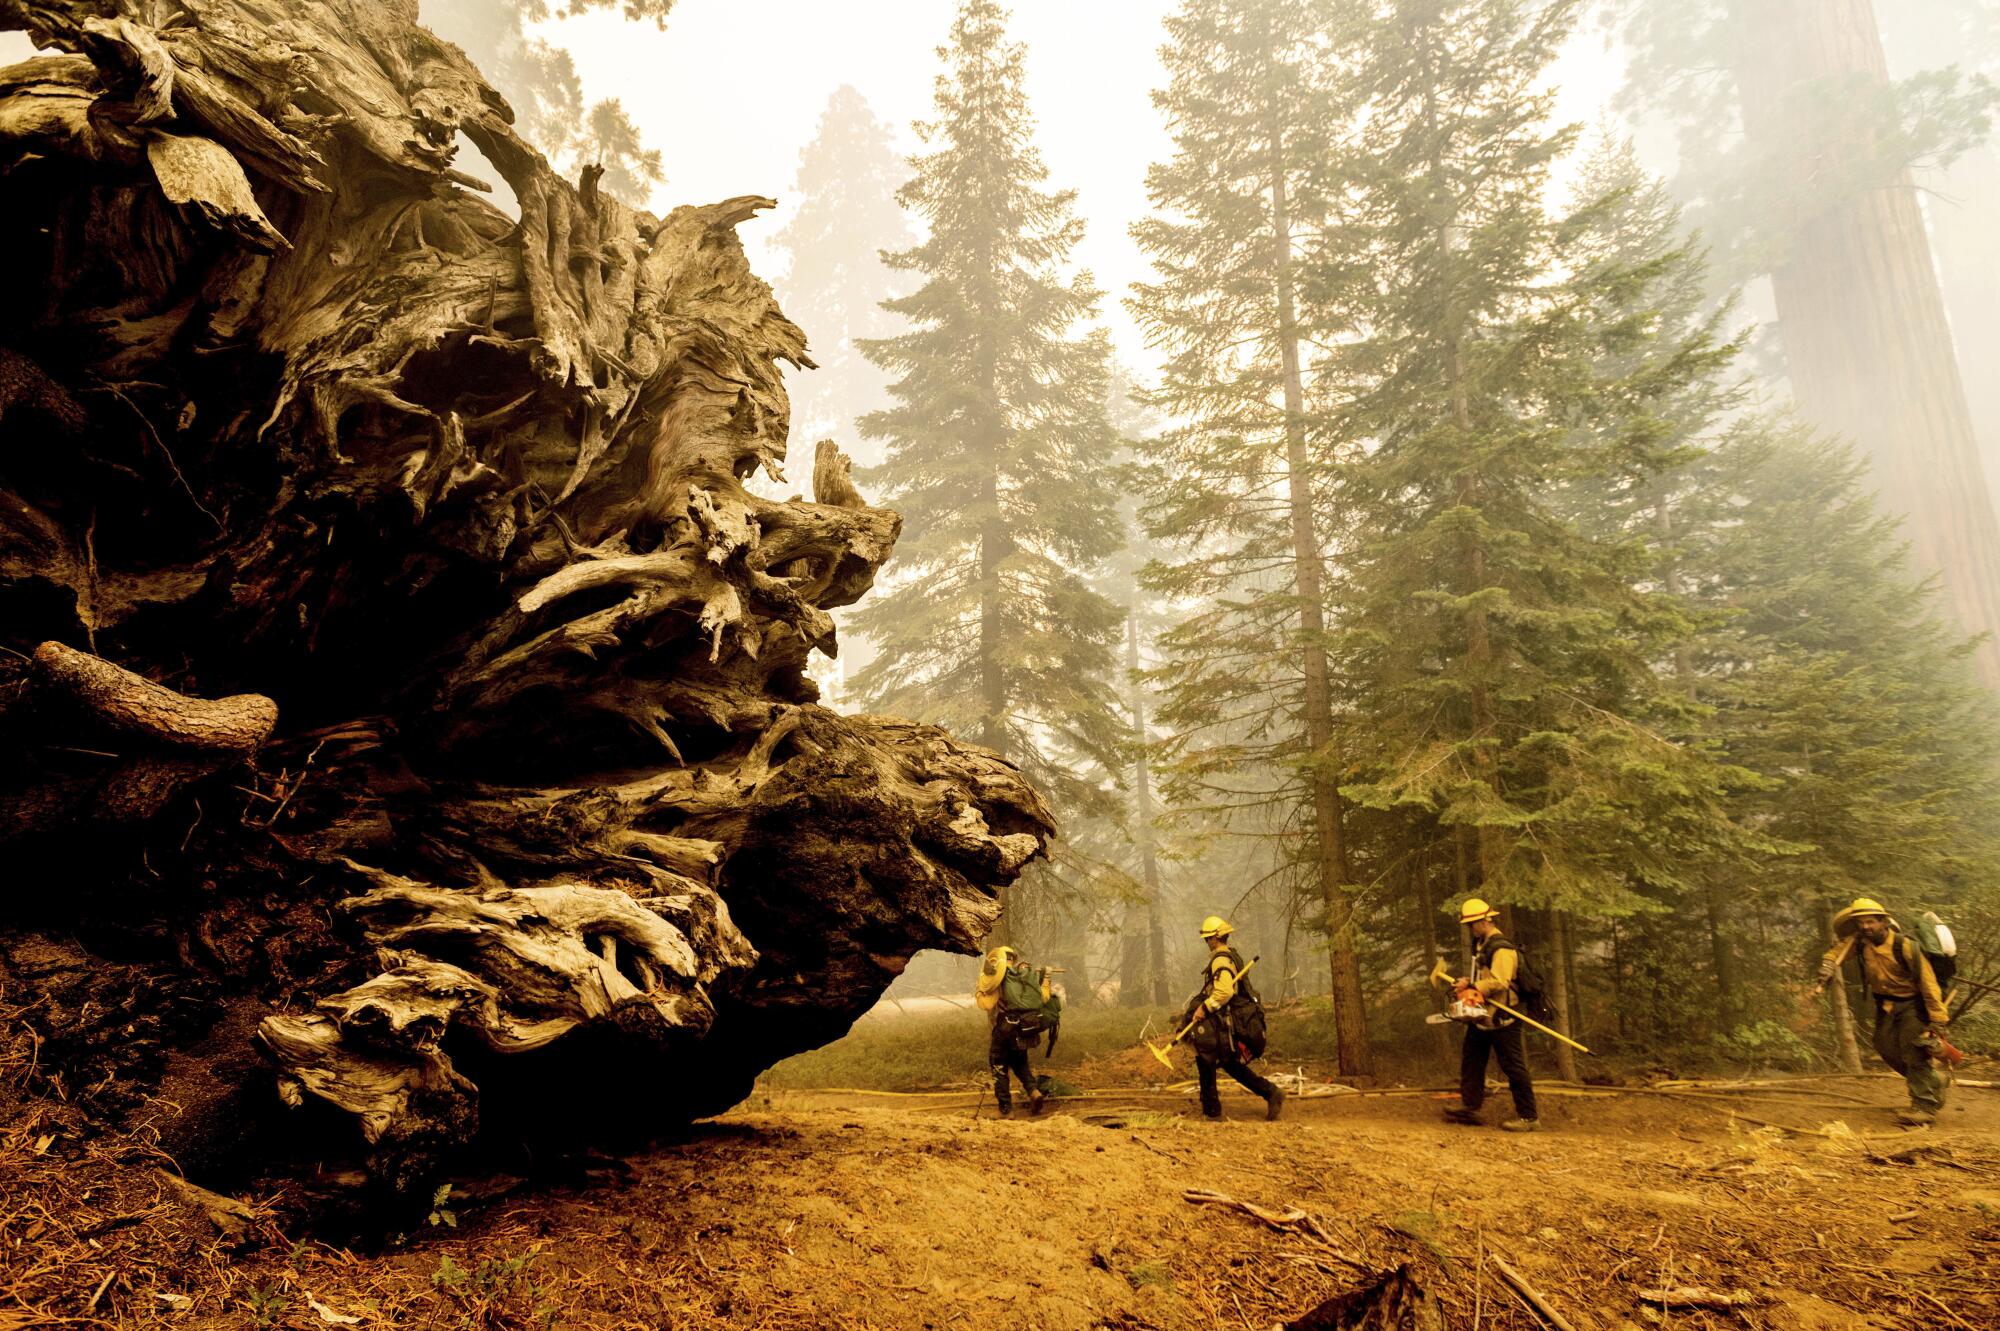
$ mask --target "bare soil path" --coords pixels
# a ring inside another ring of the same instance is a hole
[[[69,1160],[17,1134],[0,1160],[0,1326],[782,1328],[905,1331],[933,1328],[1269,1328],[1405,1263],[1436,1300],[1445,1327],[1499,1331],[1543,1325],[1498,1277],[1496,1257],[1510,1265],[1579,1331],[1669,1326],[1819,1331],[2000,1326],[2000,1092],[1961,1087],[1938,1128],[1908,1132],[1889,1125],[1898,1084],[1877,1078],[1797,1082],[1740,1093],[1619,1094],[1551,1087],[1541,1134],[1518,1136],[1442,1123],[1432,1092],[1297,1097],[1274,1125],[1247,1096],[1227,1098],[1228,1122],[1201,1122],[1186,1095],[1135,1085],[1068,1101],[1039,1119],[998,1120],[970,1094],[777,1093],[639,1155],[574,1161],[568,1182],[476,1184],[440,1202],[435,1221],[371,1253],[294,1240],[275,1223],[254,1221],[230,1243],[182,1203],[137,1150],[102,1148]],[[1662,1309],[1640,1292],[1685,1287],[1748,1297],[1747,1307]],[[1275,1228],[1238,1209],[1187,1200],[1195,1189],[1307,1219]],[[1802,1131],[1746,1123],[1730,1109]]]

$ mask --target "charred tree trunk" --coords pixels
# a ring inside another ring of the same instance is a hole
[[[831,611],[866,593],[901,524],[856,493],[837,454],[822,453],[819,502],[767,502],[742,485],[756,468],[782,477],[789,417],[778,361],[809,365],[805,339],[747,265],[734,229],[770,202],[749,197],[654,217],[554,175],[463,55],[417,26],[412,0],[170,0],[105,19],[101,4],[0,2],[0,21],[55,49],[0,76],[0,236],[13,273],[0,303],[0,854],[53,868],[61,890],[9,895],[0,929],[0,977],[47,994],[42,1072],[110,1116],[117,1096],[191,1067],[235,1107],[294,1106],[280,1125],[310,1158],[356,1157],[378,1186],[406,1191],[485,1126],[556,1132],[669,1123],[727,1108],[772,1061],[839,1036],[920,947],[972,951],[997,917],[997,895],[1051,835],[1048,811],[1008,763],[931,727],[824,711],[803,671],[809,652],[837,650]],[[238,1123],[190,1106],[169,1144],[192,1160],[235,1150]],[[518,221],[485,204],[451,162],[462,132],[521,201]]]
[[[1990,635],[1977,648],[1978,673],[1990,689],[2000,686],[2000,561],[2000,529],[1983,471],[1928,238],[1909,171],[1900,165],[1878,171],[1869,164],[1880,148],[1870,141],[1842,145],[1841,160],[1815,160],[1807,127],[1831,105],[1861,100],[1888,86],[1888,73],[1872,0],[1735,0],[1746,58],[1737,69],[1746,134],[1770,153],[1802,157],[1799,170],[1834,179],[1861,174],[1852,191],[1790,222],[1791,249],[1771,272],[1788,374],[1803,412],[1818,424],[1854,440],[1871,463],[1873,482],[1886,511],[1903,517],[1918,571],[1941,574],[1945,600],[1962,630]]]

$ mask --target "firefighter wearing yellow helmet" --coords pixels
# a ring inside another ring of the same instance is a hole
[[[1862,896],[1835,914],[1833,923],[1839,941],[1824,955],[1819,970],[1821,988],[1837,976],[1841,962],[1851,950],[1875,1015],[1872,1044],[1883,1061],[1905,1079],[1910,1107],[1898,1115],[1899,1122],[1911,1127],[1931,1124],[1943,1106],[1946,1083],[1934,1060],[1950,1017],[1934,970],[1916,939],[1902,932],[1880,901]]]
[[[1217,1072],[1226,1070],[1236,1081],[1266,1101],[1266,1120],[1278,1120],[1285,1097],[1284,1091],[1249,1067],[1248,1061],[1262,1053],[1262,1008],[1244,973],[1244,961],[1228,941],[1234,929],[1225,918],[1213,914],[1203,919],[1199,931],[1209,950],[1204,966],[1201,990],[1184,1014],[1183,1021],[1190,1025],[1189,1042],[1195,1050],[1200,1099],[1204,1118],[1222,1118]]]
[[[1458,983],[1456,997],[1465,1008],[1488,1008],[1492,1015],[1476,1022],[1466,1022],[1461,1057],[1460,1082],[1461,1105],[1444,1110],[1446,1120],[1472,1126],[1481,1125],[1488,1061],[1496,1055],[1507,1080],[1516,1115],[1502,1124],[1504,1131],[1527,1132],[1538,1129],[1538,1109],[1525,1051],[1525,1029],[1519,1022],[1490,1007],[1489,1000],[1518,1007],[1514,985],[1519,964],[1519,950],[1506,939],[1495,922],[1500,912],[1480,898],[1469,898],[1460,907],[1459,923],[1470,928],[1474,945],[1472,974]]]
[[[1028,1053],[1046,1033],[1052,1051],[1061,1005],[1053,991],[1046,968],[1036,973],[1013,947],[1001,945],[986,953],[973,995],[978,1007],[990,1015],[989,1063],[999,1117],[1009,1117],[1012,1107],[1011,1077],[1017,1078],[1028,1094],[1028,1113],[1039,1114],[1046,1098],[1039,1079],[1031,1073]]]

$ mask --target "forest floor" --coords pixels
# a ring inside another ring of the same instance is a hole
[[[365,1248],[308,1240],[282,1221],[283,1196],[255,1196],[219,1230],[128,1140],[67,1147],[29,1120],[0,1143],[0,1330],[35,1326],[881,1329],[1087,1328],[1264,1331],[1403,1266],[1437,1303],[1444,1327],[1496,1331],[1560,1325],[1529,1311],[1500,1275],[1503,1262],[1578,1331],[1658,1326],[1818,1331],[2000,1327],[2000,1090],[1960,1086],[1934,1129],[1893,1127],[1901,1083],[1881,1075],[1740,1083],[1544,1088],[1543,1132],[1518,1136],[1442,1123],[1446,1091],[1322,1089],[1293,1097],[1281,1123],[1262,1122],[1262,1104],[1228,1086],[1225,1123],[1209,1124],[1140,1047],[1087,1061],[1076,1081],[1094,1087],[1035,1118],[996,1119],[990,1097],[966,1087],[925,1094],[778,1089],[638,1154],[578,1157],[534,1180],[468,1179],[411,1232]],[[1688,1287],[1745,1301],[1735,1308],[1663,1307],[1643,1294]],[[1268,1209],[1281,1224],[1188,1195],[1197,1189]],[[1507,1097],[1497,1090],[1486,1112],[1497,1123]]]

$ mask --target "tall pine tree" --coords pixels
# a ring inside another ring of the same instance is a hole
[[[1159,592],[1196,608],[1163,639],[1161,724],[1169,729],[1163,775],[1170,799],[1201,818],[1228,818],[1243,835],[1269,829],[1268,806],[1278,805],[1297,867],[1325,913],[1340,1070],[1365,1075],[1372,1067],[1353,933],[1353,905],[1326,639],[1326,545],[1336,524],[1324,505],[1327,462],[1310,316],[1300,309],[1305,260],[1329,207],[1322,165],[1328,133],[1346,114],[1327,86],[1326,57],[1338,6],[1315,0],[1190,0],[1167,23],[1167,87],[1154,95],[1175,140],[1174,156],[1150,170],[1147,185],[1158,214],[1132,231],[1153,262],[1157,279],[1137,287],[1131,305],[1167,361],[1154,403],[1179,423],[1152,451],[1146,517],[1153,536],[1181,546],[1181,556],[1155,565],[1149,579]]]
[[[895,197],[908,172],[891,141],[890,132],[855,88],[844,84],[831,95],[814,137],[801,154],[795,186],[799,207],[774,239],[789,255],[788,271],[777,284],[787,313],[807,331],[816,370],[791,377],[794,435],[806,438],[833,437],[864,466],[879,461],[872,448],[857,446],[859,419],[887,403],[887,375],[861,355],[860,342],[892,334],[902,323],[882,308],[883,302],[908,291],[909,281],[883,263],[883,251],[906,249],[914,237]]]
[[[1121,607],[1090,586],[1083,572],[1119,547],[1120,533],[1111,469],[1118,443],[1106,415],[1109,343],[1101,332],[1078,333],[1099,299],[1087,275],[1065,276],[1064,268],[1082,232],[1070,192],[1049,192],[1023,90],[1023,48],[1006,40],[1004,11],[991,0],[965,0],[953,24],[936,87],[936,120],[916,127],[927,146],[898,198],[931,228],[923,243],[889,257],[891,268],[921,276],[919,289],[886,305],[913,325],[906,334],[862,343],[865,355],[892,374],[895,405],[864,418],[863,434],[888,442],[887,461],[870,474],[905,517],[897,581],[854,617],[879,654],[852,682],[870,706],[942,723],[1018,761],[1069,818],[1107,811],[1127,736],[1117,685]]]
[[[1546,968],[1558,1027],[1568,1024],[1568,913],[1617,914],[1645,907],[1638,884],[1681,892],[1686,864],[1727,847],[1757,844],[1728,820],[1726,797],[1744,777],[1683,736],[1690,705],[1658,672],[1669,645],[1690,626],[1673,599],[1644,588],[1650,553],[1641,540],[1593,536],[1565,517],[1562,490],[1572,484],[1643,486],[1672,461],[1673,428],[1658,413],[1714,361],[1699,344],[1657,366],[1631,352],[1662,334],[1657,315],[1633,295],[1664,276],[1661,267],[1595,266],[1562,278],[1570,229],[1548,217],[1542,203],[1550,168],[1573,136],[1548,127],[1551,94],[1537,90],[1579,7],[1563,0],[1406,0],[1382,6],[1355,55],[1370,101],[1347,160],[1360,224],[1353,245],[1377,276],[1358,308],[1362,334],[1341,356],[1356,394],[1347,429],[1369,446],[1345,471],[1346,492],[1363,510],[1353,552],[1344,662],[1360,692],[1350,793],[1369,807],[1425,810],[1465,845],[1461,891],[1546,911]]]

